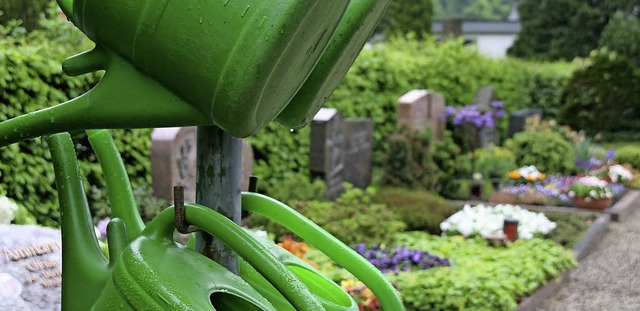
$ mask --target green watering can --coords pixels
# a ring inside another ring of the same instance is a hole
[[[109,261],[104,258],[98,246],[79,174],[74,148],[69,133],[51,135],[47,140],[52,154],[61,207],[63,250],[63,310],[139,310],[143,309],[164,310],[215,310],[217,305],[221,310],[277,310],[250,286],[240,278],[204,256],[173,242],[174,222],[174,208],[168,208],[159,215],[130,244],[126,231],[126,222],[116,218],[108,225]],[[198,205],[189,205],[185,212],[186,220],[217,236],[253,266],[299,310],[325,310],[304,284],[263,246],[244,230],[227,218],[206,207]],[[123,214],[122,205],[114,205],[114,216],[131,217],[133,213]],[[105,146],[115,151],[115,145]],[[111,159],[117,163],[121,159]]]
[[[93,0],[57,0],[63,10],[74,24],[96,43],[95,49],[70,58],[62,64],[66,74],[77,75],[99,70],[106,71],[101,81],[86,94],[56,106],[31,113],[0,123],[0,147],[25,139],[58,132],[102,128],[140,128],[201,125],[215,125],[238,137],[245,137],[253,134],[275,119],[291,128],[297,128],[306,124],[322,105],[353,61],[378,22],[389,0],[187,0],[179,1],[161,0],[115,1]]]
[[[357,304],[340,287],[298,258],[269,242],[261,241],[225,217],[202,205],[188,204],[183,211],[186,221],[219,238],[232,248],[241,257],[239,277],[200,254],[173,242],[175,212],[173,207],[164,210],[145,228],[138,213],[124,166],[109,132],[105,130],[91,130],[87,133],[105,175],[114,219],[108,224],[109,262],[105,259],[98,246],[79,174],[73,143],[68,134],[56,134],[46,138],[51,150],[59,193],[62,217],[63,255],[63,310],[277,310],[357,310]],[[243,209],[266,216],[279,222],[314,245],[363,281],[376,294],[385,310],[403,310],[402,304],[394,289],[378,270],[347,246],[289,207],[275,200],[256,193],[242,193]]]

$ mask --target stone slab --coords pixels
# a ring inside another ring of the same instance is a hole
[[[0,287],[0,310],[21,311],[25,310],[36,311],[40,310],[57,311],[61,309],[61,271],[62,255],[60,230],[29,225],[29,226],[8,225],[0,224],[0,231]]]

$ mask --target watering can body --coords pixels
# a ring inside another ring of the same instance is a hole
[[[144,235],[135,240],[124,250],[114,266],[112,274],[103,291],[96,302],[92,310],[189,310],[197,311],[208,310],[230,310],[245,311],[262,310],[275,311],[272,305],[248,284],[239,277],[202,255],[177,245],[171,241],[146,237]]]
[[[263,127],[281,112],[307,78],[325,50],[348,4],[348,0],[282,0],[276,1],[250,0],[120,1],[74,0],[73,21],[86,35],[100,46],[115,52],[142,73],[151,77],[196,108],[218,126],[237,136],[248,136]],[[146,106],[155,103],[139,103]]]

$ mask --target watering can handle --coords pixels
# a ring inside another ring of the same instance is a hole
[[[257,213],[281,224],[326,254],[337,263],[345,268],[365,284],[375,294],[384,310],[391,310],[396,311],[405,310],[401,300],[395,289],[379,270],[352,249],[313,222],[283,203],[264,195],[250,192],[242,192],[242,209],[251,212]]]
[[[308,288],[288,269],[275,257],[271,253],[268,249],[242,228],[223,215],[216,212],[208,207],[197,204],[184,204],[184,213],[187,222],[217,237],[230,247],[241,257],[252,266],[286,297],[297,310],[314,311],[324,311],[325,309],[312,295]],[[175,208],[171,206],[163,211],[145,228],[143,235],[150,238],[173,241],[173,234],[175,227]]]

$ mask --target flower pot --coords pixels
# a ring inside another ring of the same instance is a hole
[[[609,207],[613,199],[609,198],[597,199],[592,199],[580,197],[576,197],[572,200],[574,201],[574,205],[579,208],[599,210],[603,210]]]

